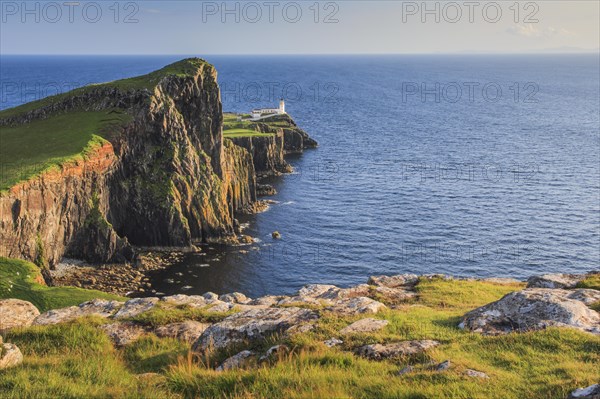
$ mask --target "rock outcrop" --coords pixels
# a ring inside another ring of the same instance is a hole
[[[246,149],[252,156],[254,169],[260,176],[265,176],[282,173],[290,172],[291,168],[284,159],[284,136],[282,130],[278,129],[272,134],[268,136],[257,136],[237,137],[231,138],[232,142],[238,146]]]
[[[311,310],[291,307],[285,308],[254,309],[238,313],[230,316],[206,329],[198,341],[194,344],[194,349],[198,351],[210,348],[220,349],[244,342],[250,342],[266,338],[269,334],[278,333],[285,334],[297,326],[313,322],[318,318],[317,314]]]
[[[171,323],[164,326],[157,327],[154,331],[155,334],[160,337],[164,337],[175,338],[187,342],[191,344],[197,341],[205,330],[211,325],[207,323],[203,323],[191,320],[188,320],[183,322]]]
[[[340,334],[345,335],[350,334],[365,333],[374,332],[382,329],[390,323],[386,320],[375,319],[371,318],[366,318],[357,321],[351,324],[340,330]]]
[[[431,340],[413,340],[387,344],[384,345],[380,344],[365,345],[357,349],[357,354],[374,360],[391,359],[399,358],[416,355],[424,352],[440,344],[439,342]]]
[[[0,332],[7,331],[14,328],[27,327],[31,325],[36,317],[40,315],[39,311],[32,303],[17,299],[4,299],[0,301]]]
[[[122,303],[117,301],[110,301],[97,299],[80,304],[79,306],[73,306],[65,308],[50,310],[41,314],[33,320],[33,325],[45,325],[63,323],[87,316],[92,316],[107,317],[111,316],[121,308]]]
[[[4,343],[2,338],[0,335],[0,370],[1,370],[19,365],[23,360],[23,356],[20,350],[16,345],[9,343]]]
[[[530,277],[527,281],[527,288],[562,288],[566,289],[575,288],[581,281],[585,279],[588,275],[584,274],[543,274],[545,275],[534,276]]]
[[[600,399],[600,384],[595,384],[585,388],[581,388],[577,389],[570,393],[567,399]]]
[[[221,365],[216,368],[216,371],[223,371],[241,368],[250,361],[251,358],[255,356],[254,352],[248,350],[244,350],[231,357],[227,358]]]
[[[553,326],[571,327],[584,331],[600,334],[600,315],[595,311],[589,308],[584,301],[591,303],[595,300],[600,299],[600,292],[595,290],[572,290],[541,288],[529,288],[508,294],[499,300],[476,309],[466,314],[459,327],[473,331],[491,335],[519,331],[537,330]]]

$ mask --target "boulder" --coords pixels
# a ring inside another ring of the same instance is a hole
[[[596,302],[600,301],[600,291],[593,289],[576,289],[568,291],[570,292],[567,296],[567,298],[576,300],[580,301],[589,306]]]
[[[256,309],[244,311],[230,316],[206,329],[202,335],[194,345],[194,351],[203,350],[212,347],[218,349],[227,347],[230,345],[248,341],[254,341],[263,339],[273,333],[286,333],[294,327],[315,321],[319,316],[311,310],[291,307],[289,308],[278,308]]]
[[[595,384],[585,388],[581,388],[577,389],[570,393],[568,399],[600,399],[600,384]]]
[[[215,313],[222,313],[227,312],[234,308],[236,306],[234,303],[224,302],[219,300],[215,300],[217,301],[212,302],[209,307],[206,308],[206,310]]]
[[[390,323],[386,320],[377,319],[371,318],[366,318],[357,321],[349,325],[341,330],[339,334],[345,335],[350,334],[363,333],[367,333],[377,331],[382,329]]]
[[[387,307],[382,303],[367,297],[356,297],[349,299],[343,299],[335,302],[333,306],[327,308],[327,310],[345,315],[368,314],[375,314]]]
[[[40,312],[32,303],[17,299],[4,299],[0,301],[0,331],[7,331],[14,328],[23,327],[27,327],[31,325],[36,317],[39,316]]]
[[[269,348],[264,355],[259,358],[260,363],[261,362],[266,361],[268,360],[289,352],[289,347],[285,345],[279,344],[281,345],[275,345]]]
[[[466,375],[469,377],[476,378],[489,379],[489,376],[485,373],[478,371],[470,369],[466,369],[465,371],[465,375]]]
[[[130,318],[137,316],[154,308],[159,301],[159,299],[155,297],[150,297],[148,298],[135,298],[127,301],[124,305],[114,316],[115,319],[119,319]]]
[[[144,328],[139,325],[132,322],[118,322],[110,324],[104,325],[100,327],[109,337],[114,344],[119,347],[127,345],[139,339],[145,332]]]
[[[207,301],[211,302],[215,301],[219,299],[219,295],[215,293],[211,292],[207,292],[202,295],[202,297],[206,299]]]
[[[211,324],[188,320],[183,322],[167,324],[168,325],[157,327],[154,331],[155,334],[160,337],[165,337],[174,338],[191,343],[195,343],[202,334]]]
[[[419,277],[415,274],[400,274],[402,275],[386,276],[382,275],[369,277],[368,284],[376,286],[381,286],[391,288],[403,287],[410,286],[414,286],[418,281]]]
[[[282,297],[278,296],[271,295],[267,295],[267,296],[260,297],[252,300],[247,303],[247,305],[255,306],[260,307],[269,307],[275,305],[276,303],[282,299]]]
[[[244,294],[238,292],[234,292],[234,293],[225,294],[220,296],[219,299],[220,300],[224,302],[231,303],[244,304],[248,303],[251,299],[247,298]]]
[[[17,346],[13,344],[9,343],[0,343],[0,370],[16,366],[22,363],[23,359],[23,355]]]
[[[370,287],[365,284],[348,288],[340,288],[336,286],[327,284],[309,284],[301,288],[296,295],[282,298],[277,304],[280,305],[287,305],[299,303],[313,304],[316,305],[330,306],[343,299],[366,296],[370,295]]]
[[[176,295],[161,297],[160,301],[165,303],[169,305],[180,306],[186,305],[192,307],[202,307],[206,306],[209,302],[205,297],[197,295],[190,295],[178,294]]]
[[[445,360],[447,361],[442,362],[435,366],[435,370],[439,372],[440,371],[444,371],[448,370],[451,366],[451,362],[449,360]]]
[[[393,288],[382,286],[378,286],[374,288],[374,294],[378,296],[378,299],[384,300],[389,303],[395,304],[416,298],[417,294],[409,288]]]
[[[339,339],[335,338],[331,338],[329,339],[324,341],[323,343],[328,347],[333,347],[338,345],[343,344],[343,341]]]
[[[40,315],[34,320],[33,325],[49,325],[68,322],[86,316],[96,316],[108,318],[116,312],[123,304],[117,301],[112,301],[100,299],[94,299],[94,300],[82,303],[78,306],[73,306],[65,308],[50,310]]]
[[[530,277],[527,281],[527,288],[560,288],[558,289],[574,288],[579,282],[583,280],[586,276],[585,274],[545,274],[543,275]]]
[[[383,345],[381,344],[377,344],[365,345],[357,349],[357,354],[364,357],[374,360],[389,359],[400,358],[414,355],[422,353],[440,344],[439,342],[431,340],[413,340],[411,341],[405,341]]]
[[[247,350],[243,350],[245,351],[240,352],[233,356],[228,358],[219,366],[214,370],[218,371],[222,371],[236,369],[241,368],[245,366],[250,362],[251,358],[255,356],[254,352]]]
[[[562,326],[575,328],[584,331],[600,334],[600,315],[595,311],[587,307],[585,303],[576,299],[586,295],[586,293],[560,289],[536,288],[529,288],[524,290],[507,294],[499,300],[486,305],[469,312],[465,315],[459,327],[476,332],[493,335],[507,333],[513,331],[522,331],[542,329],[551,326]]]

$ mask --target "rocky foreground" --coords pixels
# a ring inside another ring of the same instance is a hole
[[[415,288],[419,281],[430,279],[457,279],[449,276],[404,274],[393,276],[371,276],[366,284],[345,288],[321,284],[306,285],[292,296],[267,296],[251,299],[240,293],[219,295],[209,292],[202,295],[176,295],[164,297],[137,298],[122,302],[96,299],[79,305],[40,313],[32,303],[16,299],[0,300],[0,331],[70,322],[80,318],[91,316],[105,320],[100,326],[117,347],[125,346],[149,334],[178,339],[189,343],[193,352],[200,354],[220,350],[236,353],[215,367],[218,372],[261,363],[291,351],[285,344],[274,345],[261,352],[255,351],[256,343],[267,342],[273,336],[282,337],[305,333],[315,329],[324,314],[359,316],[358,320],[341,328],[338,333],[323,342],[328,347],[340,346],[348,336],[376,332],[387,327],[388,321],[374,317],[377,313],[407,305],[420,294]],[[577,288],[582,280],[598,274],[578,275],[555,274],[531,277],[525,288],[508,294],[496,301],[470,311],[463,316],[458,327],[476,334],[500,335],[545,329],[549,327],[569,328],[600,336],[600,315],[595,309],[600,301],[600,290],[584,288]],[[351,349],[355,355],[373,360],[396,359],[423,354],[442,343],[435,340],[424,339],[365,344]],[[183,312],[208,316],[199,321],[192,318],[162,325],[148,323],[157,312]],[[0,369],[18,365],[24,359],[16,345],[0,342],[3,348]],[[572,391],[571,398],[599,398],[600,393],[597,385]],[[470,378],[487,379],[488,375],[478,370],[468,369],[463,373]],[[442,363],[423,366],[441,372],[453,366],[449,360]],[[519,282],[509,279],[480,279],[495,284],[514,284]],[[410,373],[414,369],[410,366],[399,371],[400,375]]]

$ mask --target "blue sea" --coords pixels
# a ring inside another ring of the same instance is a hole
[[[581,272],[600,268],[600,68],[598,55],[586,55],[256,56],[204,56],[218,68],[224,111],[245,112],[255,107],[276,106],[280,98],[285,98],[287,111],[321,146],[288,159],[296,173],[271,179],[278,192],[268,211],[242,219],[247,233],[258,239],[254,245],[239,247],[205,246],[201,254],[188,254],[174,267],[152,274],[153,289],[166,293],[241,292],[252,295],[289,293],[307,283],[330,283],[342,286],[366,282],[368,275],[403,273],[444,273],[461,276],[524,278],[542,272]],[[182,57],[178,56],[118,57],[40,57],[5,56],[1,57],[1,109],[89,83],[108,81],[150,72]],[[275,229],[283,235],[281,241],[270,238]]]

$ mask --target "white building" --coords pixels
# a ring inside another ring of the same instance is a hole
[[[285,109],[285,103],[283,99],[281,99],[279,104],[279,108],[269,108],[253,109],[251,112],[251,119],[254,120],[262,119],[268,117],[275,115],[279,115],[286,114]]]

